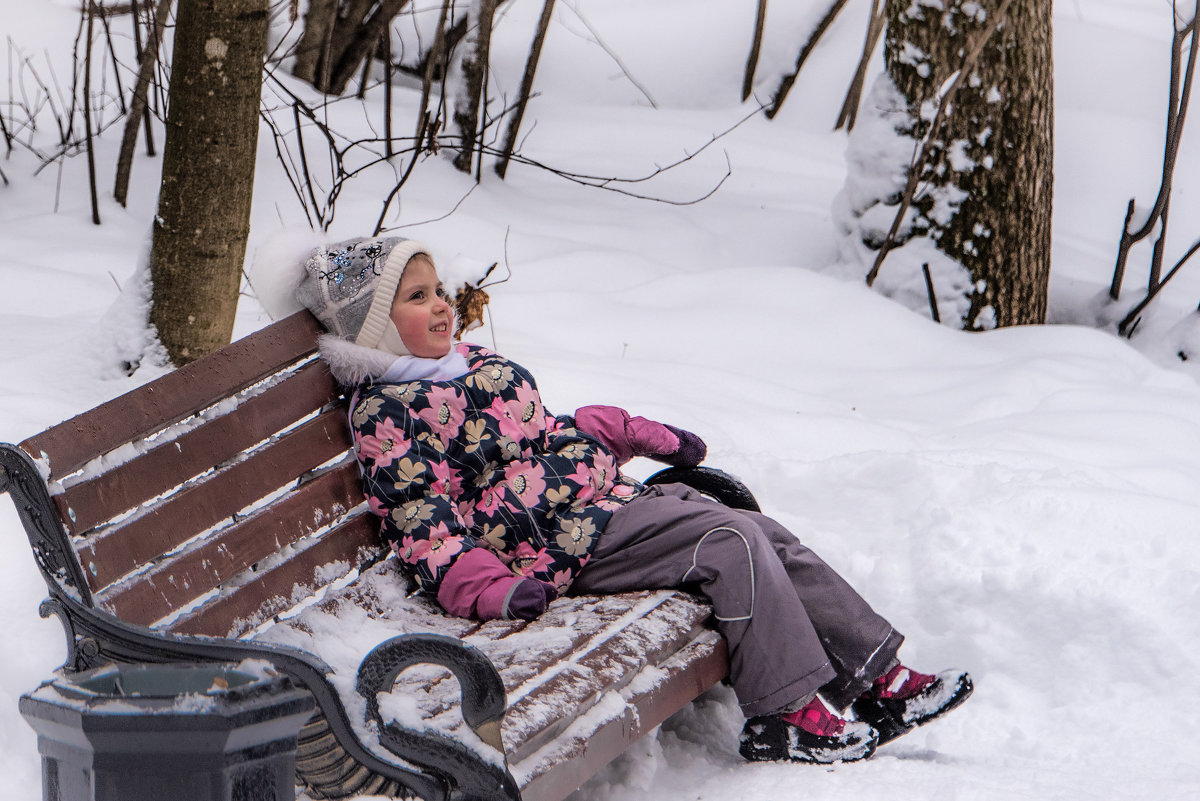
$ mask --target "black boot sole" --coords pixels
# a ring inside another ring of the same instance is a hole
[[[872,756],[877,745],[877,738],[839,737],[825,737],[814,735],[780,720],[778,716],[765,716],[748,720],[742,734],[739,752],[747,761],[787,761],[812,764],[830,764],[863,760]]]

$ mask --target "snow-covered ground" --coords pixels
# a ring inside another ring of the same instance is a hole
[[[830,132],[859,49],[869,2],[852,0],[773,122],[756,115],[693,160],[632,189],[675,201],[699,197],[732,172],[715,196],[693,206],[655,203],[579,186],[516,164],[503,183],[487,170],[479,188],[439,157],[419,164],[391,218],[399,233],[420,237],[443,258],[506,263],[512,278],[492,288],[491,325],[474,335],[534,370],[551,411],[608,402],[697,431],[710,443],[710,462],[742,476],[769,510],[827,558],[909,637],[903,656],[917,668],[967,667],[977,681],[973,700],[950,717],[887,746],[867,763],[826,768],[744,764],[735,754],[740,718],[729,691],[717,690],[676,717],[577,793],[580,801],[641,797],[677,800],[965,798],[975,799],[1184,798],[1200,794],[1200,734],[1190,716],[1200,705],[1200,495],[1200,371],[1174,355],[1196,334],[1200,263],[1184,268],[1129,343],[1094,323],[1121,318],[1144,280],[1148,244],[1136,251],[1121,305],[1103,307],[1126,201],[1150,204],[1158,187],[1171,23],[1169,0],[1061,0],[1055,4],[1056,160],[1051,326],[968,335],[939,326],[838,275],[830,206],[844,179],[845,134]],[[10,183],[0,189],[0,440],[15,442],[154,376],[153,368],[125,378],[116,365],[141,347],[117,288],[135,273],[154,209],[158,164],[139,154],[128,209],[102,198],[103,226],[92,226],[83,156],[43,170],[19,148],[0,164]],[[569,171],[633,177],[692,153],[753,110],[737,100],[756,4],[750,0],[562,0],[548,39],[524,131],[526,154]],[[43,589],[12,505],[0,501],[0,604],[7,661],[0,671],[0,798],[37,798],[41,785],[35,740],[15,704],[59,664],[65,651],[58,624],[36,616]],[[78,17],[76,0],[0,0],[5,36],[45,76],[48,58],[65,82]],[[1168,267],[1200,234],[1200,131],[1186,131],[1172,204]],[[287,224],[304,221],[263,132],[250,248]],[[512,2],[496,31],[494,85],[513,95],[540,2]],[[760,75],[764,98],[774,76],[790,66],[814,3],[773,3]],[[342,193],[332,236],[369,233],[391,181],[391,171],[374,170]],[[119,138],[114,128],[97,142],[100,184],[109,187]],[[249,295],[239,308],[239,335],[268,322]],[[406,128],[416,94],[404,87],[394,102]],[[333,111],[345,127],[365,124],[348,104]],[[382,92],[375,92],[366,115],[380,127]],[[646,91],[635,87],[596,39],[596,33]]]

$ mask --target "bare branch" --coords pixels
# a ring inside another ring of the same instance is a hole
[[[825,14],[802,47],[797,59],[793,72],[783,78],[772,99],[766,108],[766,116],[771,120],[777,114],[791,89],[801,69],[819,40],[845,5],[848,0],[832,0]]]
[[[495,168],[496,173],[503,179],[506,173],[508,164],[514,150],[520,126],[523,119],[526,106],[531,96],[533,83],[542,48],[556,0],[544,0],[541,16],[531,45],[518,95],[517,104],[508,127],[504,145]]]
[[[879,39],[885,28],[886,11],[884,0],[873,0],[874,6],[864,43],[864,48],[835,126],[835,131],[844,127],[848,130],[853,128],[860,103],[869,64]]]
[[[147,47],[142,51],[138,75],[126,120],[119,155],[114,187],[114,197],[123,207],[126,203],[134,150],[136,146],[138,128],[147,112],[148,106],[149,88],[158,58],[158,47],[162,38],[161,32],[166,25],[172,0],[159,0],[152,22],[152,29],[148,35]],[[149,142],[149,122],[148,117],[145,121]]]
[[[922,267],[930,308],[932,320],[937,323],[941,322],[937,299],[928,262],[924,262]]]
[[[91,0],[86,0],[86,37],[82,108],[85,130],[86,150],[93,224],[101,225],[95,175],[95,157],[92,134],[91,101],[91,79],[93,28],[95,15],[95,6]]]
[[[758,0],[755,26],[752,43],[744,73],[742,89],[742,102],[749,98],[752,92],[754,78],[760,54],[763,35],[764,35],[767,0]]]
[[[1134,200],[1130,200],[1119,243],[1113,281],[1108,295],[1114,301],[1118,299],[1128,256],[1132,245],[1150,235],[1158,227],[1159,237],[1152,255],[1148,292],[1153,292],[1161,273],[1163,241],[1166,234],[1169,200],[1173,184],[1173,175],[1188,105],[1200,43],[1200,0],[1197,0],[1193,16],[1181,27],[1176,24],[1172,43],[1170,89],[1170,100],[1168,104],[1162,174],[1159,191],[1153,207],[1143,224],[1135,231],[1129,231],[1134,209]],[[1190,43],[1186,69],[1182,68],[1182,50],[1184,42],[1190,37]],[[1174,18],[1179,19],[1177,10]]]
[[[1122,336],[1131,337],[1141,319],[1141,313],[1160,292],[1165,285],[1175,276],[1180,269],[1200,248],[1200,240],[1197,240],[1177,262],[1161,281],[1147,293],[1146,297],[1135,306],[1119,324],[1118,331]]]
[[[563,0],[565,6],[575,14],[591,35],[593,39],[615,63],[630,82],[647,100],[652,108],[658,109],[658,105],[649,92],[632,74],[616,52],[608,45],[582,14],[577,7],[567,0]]]

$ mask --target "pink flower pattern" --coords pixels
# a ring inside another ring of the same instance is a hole
[[[458,436],[461,427],[465,419],[466,398],[453,387],[433,385],[429,390],[427,395],[428,407],[414,413],[419,418],[426,422],[440,440],[444,446],[448,446],[451,440]]]
[[[532,377],[522,367],[477,346],[458,346],[472,371],[457,380],[437,382],[418,381],[405,384],[406,392],[397,392],[392,385],[378,384],[361,386],[352,421],[370,511],[382,518],[382,533],[407,571],[426,592],[435,592],[459,554],[479,545],[495,548],[501,560],[520,572],[566,589],[590,557],[590,551],[612,512],[637,494],[639,483],[621,476],[610,452],[576,432],[572,418],[555,418],[544,409]],[[499,374],[503,380],[483,380]]]
[[[507,486],[521,501],[526,508],[535,506],[546,491],[545,467],[540,464],[523,461],[513,463],[506,468],[504,475]]]
[[[411,442],[404,437],[404,431],[397,427],[390,418],[383,418],[376,427],[373,435],[360,435],[356,432],[357,453],[360,459],[367,459],[371,461],[371,471],[373,472],[389,466],[408,452]]]

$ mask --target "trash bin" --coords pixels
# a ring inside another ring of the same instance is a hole
[[[315,708],[312,696],[263,661],[249,661],[238,664],[177,663],[112,665],[54,679],[19,699],[20,712],[36,732],[42,761],[44,801],[291,801],[295,798],[294,764],[297,734]]]

